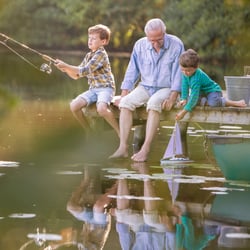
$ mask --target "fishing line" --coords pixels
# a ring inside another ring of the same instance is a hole
[[[56,62],[55,59],[54,59],[47,55],[43,54],[36,50],[31,48],[24,44],[17,41],[18,40],[13,39],[6,35],[2,33],[0,33],[0,36],[4,37],[5,39],[4,41],[0,41],[0,43],[12,52],[23,60],[31,66],[40,71],[50,74],[52,73],[51,63],[55,63]],[[29,60],[19,53],[14,49],[7,44],[7,41],[9,40],[30,51],[38,55],[43,59],[49,62],[49,64],[43,63],[39,68]]]
[[[0,41],[1,44],[3,45],[19,57],[27,63],[33,67],[39,70],[40,70],[38,67],[31,62],[16,51],[5,43],[5,42]]]

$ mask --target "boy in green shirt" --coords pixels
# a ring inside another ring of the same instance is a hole
[[[199,57],[196,51],[189,49],[180,56],[179,60],[182,73],[182,79],[181,96],[179,104],[183,108],[176,116],[176,120],[180,120],[184,117],[187,112],[191,112],[196,105],[200,102],[200,106],[223,107],[229,106],[236,107],[245,107],[247,106],[244,100],[235,101],[229,100],[222,96],[222,90],[220,86],[214,81],[203,71],[199,67]]]

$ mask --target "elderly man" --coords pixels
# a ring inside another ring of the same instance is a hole
[[[128,157],[128,144],[129,134],[133,124],[133,112],[136,108],[146,104],[148,115],[146,127],[146,131],[145,140],[139,152],[135,153],[130,159],[140,162],[146,161],[150,150],[151,144],[153,140],[160,122],[160,114],[163,109],[170,110],[175,103],[181,88],[181,74],[179,66],[179,57],[184,50],[184,46],[181,40],[175,36],[166,33],[166,27],[164,23],[161,19],[155,18],[147,22],[144,29],[146,36],[140,39],[135,43],[124,79],[121,86],[121,99],[116,103],[120,109],[120,118],[119,122],[120,130],[120,144],[118,148],[110,158],[124,158]]]

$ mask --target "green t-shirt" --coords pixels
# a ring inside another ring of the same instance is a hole
[[[187,104],[184,106],[184,110],[191,112],[192,110],[197,104],[201,95],[205,95],[205,97],[208,93],[215,92],[221,92],[222,90],[220,86],[214,81],[203,71],[199,68],[197,68],[197,69],[193,75],[189,76],[182,75],[181,97],[181,100],[187,100]]]

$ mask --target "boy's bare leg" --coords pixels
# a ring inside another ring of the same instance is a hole
[[[124,158],[128,157],[128,142],[130,131],[132,127],[133,121],[133,114],[131,110],[125,108],[121,108],[120,115],[119,123],[120,129],[120,143],[118,149],[114,152],[116,153],[112,154],[109,158],[119,158],[124,157]]]
[[[83,128],[88,130],[90,129],[90,125],[89,125],[88,121],[84,115],[82,109],[83,108],[87,106],[87,102],[83,99],[77,98],[79,99],[74,99],[70,104],[70,108],[73,115],[78,121]]]
[[[112,111],[109,109],[107,104],[103,102],[99,102],[97,106],[97,110],[98,114],[106,120],[116,132],[119,138],[120,135],[119,130],[119,126],[118,122],[115,117]]]
[[[131,159],[138,162],[142,162],[146,161],[150,150],[151,144],[153,140],[159,125],[160,117],[160,113],[156,111],[152,110],[149,110],[148,115],[146,127],[146,137],[144,142],[139,152],[138,152],[131,157]]]
[[[226,106],[229,107],[227,106],[236,107],[246,107],[247,105],[245,102],[245,100],[234,101],[230,100],[226,100]]]

